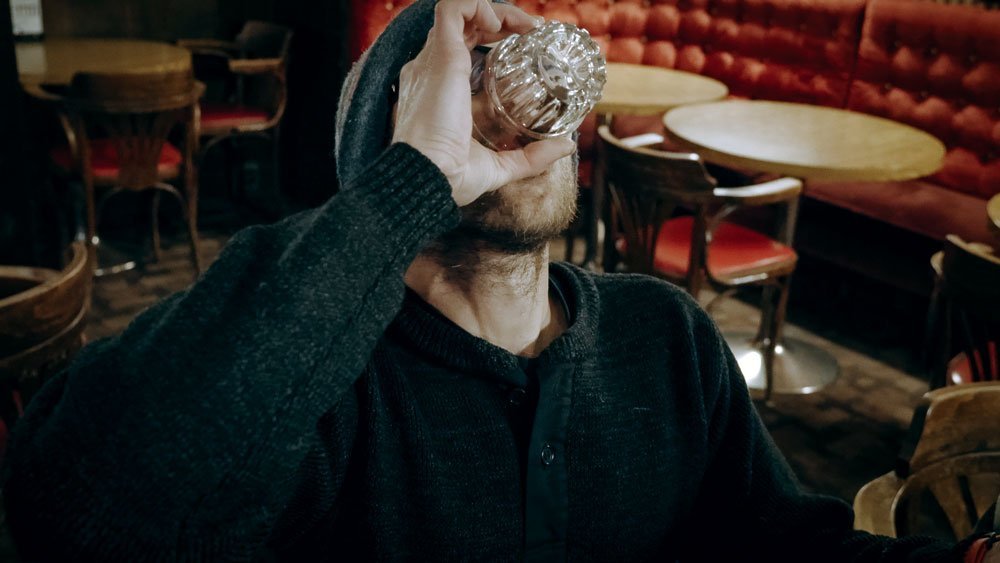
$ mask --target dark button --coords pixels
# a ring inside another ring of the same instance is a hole
[[[541,451],[541,461],[543,465],[548,466],[554,462],[555,458],[555,451],[553,447],[549,444],[545,444]]]
[[[526,390],[519,388],[514,388],[508,395],[508,400],[509,404],[515,407],[520,406],[523,402],[526,395]]]

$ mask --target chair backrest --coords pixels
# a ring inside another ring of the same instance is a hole
[[[66,104],[74,118],[72,135],[77,146],[79,163],[86,179],[91,174],[89,153],[88,132],[110,138],[118,155],[120,170],[117,184],[129,189],[142,189],[154,184],[158,179],[157,166],[164,143],[178,125],[184,124],[183,163],[190,170],[197,137],[197,101],[202,89],[200,84],[195,81],[191,69],[180,71],[137,73],[78,73],[73,78]]]
[[[949,235],[946,239],[941,267],[940,288],[953,318],[947,320],[942,350],[945,355],[941,362],[946,363],[953,351],[952,341],[956,340],[971,381],[1000,380],[1000,257],[984,245],[967,243],[954,235]],[[957,340],[952,337],[952,325],[958,330]]]
[[[46,377],[61,368],[82,345],[86,313],[89,305],[92,269],[88,263],[89,255],[83,241],[71,245],[69,262],[61,271],[8,266],[0,268],[0,280],[15,280],[10,284],[0,284],[7,287],[21,286],[22,290],[0,298],[0,381],[0,419],[9,427],[19,416],[24,405]]]
[[[278,123],[284,112],[287,99],[286,71],[289,60],[293,33],[290,28],[272,23],[259,21],[248,21],[237,36],[235,42],[240,48],[240,58],[249,59],[241,62],[244,66],[256,59],[262,59],[274,64],[270,65],[271,71],[257,74],[237,76],[236,97],[237,103],[255,107],[268,108],[272,113],[271,123]]]
[[[996,419],[1000,411],[1000,383],[986,382],[937,389],[928,393],[914,418],[912,432],[918,436],[913,452],[896,473],[904,480],[891,500],[892,523],[897,536],[927,532],[927,523],[936,514],[945,518],[955,538],[960,539],[971,533],[978,520],[997,499],[1000,492],[1000,435]]]
[[[292,36],[291,28],[267,22],[251,20],[246,23],[236,38],[236,42],[243,52],[243,56],[255,58],[278,58],[286,60],[289,54]]]
[[[691,209],[695,215],[691,257],[692,267],[688,268],[689,276],[698,274],[704,255],[704,234],[707,227],[706,206],[716,199],[713,192],[716,184],[697,154],[668,152],[646,148],[629,146],[612,134],[607,126],[601,126],[598,131],[606,156],[608,185],[620,231],[626,246],[624,258],[629,271],[654,274],[654,261],[657,242],[663,221],[670,217],[679,204]]]

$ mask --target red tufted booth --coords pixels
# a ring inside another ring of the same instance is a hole
[[[909,123],[939,137],[949,148],[943,170],[933,177],[907,182],[870,184],[852,183],[810,183],[806,197],[888,224],[933,241],[953,232],[969,240],[989,240],[985,217],[985,201],[1000,190],[1000,12],[972,6],[938,4],[923,0],[521,0],[516,3],[530,12],[582,25],[599,41],[610,61],[656,65],[705,74],[727,83],[733,96],[790,101],[844,107]],[[351,54],[356,58],[389,20],[411,0],[379,2],[353,0],[353,25],[350,31]],[[616,131],[622,135],[662,128],[658,118],[616,118]],[[592,125],[587,124],[581,135],[582,157],[586,160],[593,142]],[[584,162],[581,178],[586,179],[589,168]]]
[[[948,148],[942,170],[932,177],[913,181],[872,185],[835,183],[812,183],[808,195],[941,241],[950,232],[967,240],[990,241],[984,210],[987,199],[1000,191],[1000,11],[987,11],[981,8],[904,0],[869,0],[855,73],[846,105],[849,109],[883,116],[926,130],[943,141]]]

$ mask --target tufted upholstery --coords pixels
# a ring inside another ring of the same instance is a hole
[[[908,0],[870,0],[860,46],[856,73],[850,89],[847,108],[883,116],[926,130],[943,141],[948,148],[942,170],[931,178],[889,185],[877,191],[863,185],[839,184],[814,184],[807,193],[812,196],[940,240],[950,232],[969,240],[989,240],[984,219],[986,199],[1000,191],[1000,11],[989,11],[979,7],[941,4]]]
[[[942,140],[949,148],[942,171],[934,179],[955,190],[986,199],[1000,191],[1000,11],[990,11],[974,7],[921,3],[919,10],[913,10],[912,0],[872,0],[862,40],[856,78],[852,86],[848,103],[850,109],[881,115],[924,129]]]
[[[951,232],[970,240],[990,240],[985,225],[985,199],[1000,191],[1000,12],[978,7],[940,4],[923,0],[516,0],[528,12],[577,24],[591,31],[610,61],[655,65],[700,73],[723,81],[735,97],[770,99],[843,107],[908,123],[936,135],[949,147],[943,169],[932,178],[887,184],[809,183],[805,195],[939,240]],[[408,0],[379,2],[352,0],[351,51],[355,59]],[[658,117],[622,117],[615,119],[615,134],[621,137],[663,129]],[[581,181],[588,182],[594,136],[593,117],[581,129]]]
[[[574,23],[587,29],[604,48],[608,60],[673,68],[707,75],[726,83],[734,96],[842,106],[846,97],[864,10],[864,0],[657,0],[520,0],[518,5],[530,12]]]
[[[661,66],[705,74],[725,82],[734,96],[810,103],[842,107],[845,102],[860,32],[865,0],[519,0],[515,3],[530,13],[576,24],[588,30],[601,46],[609,61]],[[411,0],[377,2],[354,0],[350,41],[352,55],[355,60],[399,11],[411,4]],[[663,132],[659,116],[617,118],[614,133],[622,138],[649,131]],[[581,128],[581,180],[585,182],[594,140],[593,118]]]

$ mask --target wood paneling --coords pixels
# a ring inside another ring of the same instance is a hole
[[[180,37],[229,37],[235,34],[246,19],[271,19],[273,0],[160,0],[43,0],[43,14],[46,37],[129,37],[149,39],[173,40]]]

